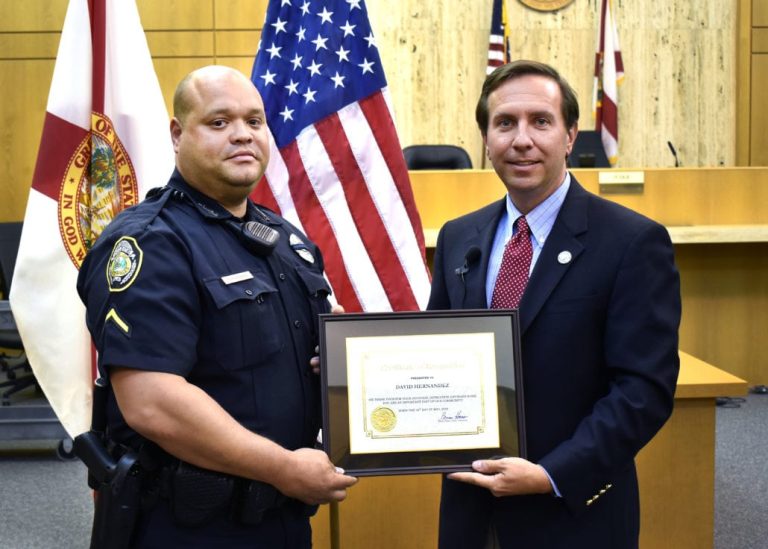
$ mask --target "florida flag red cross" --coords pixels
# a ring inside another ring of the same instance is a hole
[[[616,164],[618,159],[618,144],[619,134],[618,111],[618,86],[624,77],[624,67],[619,45],[618,36],[610,0],[602,0],[596,52],[593,99],[593,104],[595,119],[595,128],[600,134],[607,158],[612,166]]]
[[[28,201],[10,299],[13,312],[33,371],[57,416],[72,437],[90,428],[91,389],[93,380],[90,338],[86,328],[84,308],[76,293],[76,276],[85,254],[110,220],[121,210],[140,201],[150,187],[164,184],[173,168],[173,154],[168,128],[168,117],[134,0],[70,0],[64,24],[50,90],[37,162]]]
[[[279,212],[319,245],[325,258],[326,271],[336,299],[348,311],[389,311],[425,309],[431,284],[425,262],[423,233],[391,112],[386,80],[363,0],[331,0],[324,2],[270,0],[260,43],[251,78],[262,94],[273,138],[271,156],[265,177],[254,192],[253,199]]]

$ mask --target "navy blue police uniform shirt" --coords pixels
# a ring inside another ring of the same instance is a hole
[[[250,250],[238,234],[242,222],[214,201],[191,188],[176,170],[166,187],[114,218],[87,256],[78,276],[78,291],[87,309],[87,324],[98,351],[100,373],[108,375],[111,366],[177,374],[203,389],[241,424],[289,449],[313,446],[320,424],[319,380],[308,365],[318,341],[318,314],[331,310],[327,298],[330,290],[323,276],[323,263],[318,248],[290,223],[275,214],[248,202],[246,220],[256,220],[277,230],[281,236],[271,254],[262,256]],[[142,440],[127,426],[110,393],[107,422],[113,439],[135,447]]]

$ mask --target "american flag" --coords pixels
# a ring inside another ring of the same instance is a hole
[[[335,298],[348,311],[424,310],[431,285],[424,254],[424,236],[395,127],[384,72],[363,0],[270,0],[251,78],[262,94],[273,139],[270,161],[265,176],[252,195],[254,200],[278,211],[320,245]]]
[[[611,9],[610,0],[602,0],[601,13],[596,51],[594,85],[593,99],[596,131],[600,132],[603,145],[609,161],[612,166],[616,164],[618,157],[618,84],[622,81],[624,74],[624,68],[618,40],[618,36]]]
[[[510,57],[508,25],[506,6],[503,0],[493,0],[493,9],[489,42],[488,61],[486,74],[490,74],[494,69],[510,61]]]

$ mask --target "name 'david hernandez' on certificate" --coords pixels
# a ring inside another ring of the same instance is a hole
[[[352,337],[346,339],[350,446],[350,454],[492,448],[500,446],[494,337],[494,333],[466,333],[368,337]]]

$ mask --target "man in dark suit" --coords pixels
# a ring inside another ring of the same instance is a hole
[[[630,210],[589,193],[566,170],[566,160],[576,138],[579,109],[574,92],[552,67],[531,61],[519,61],[497,68],[485,81],[476,114],[488,157],[507,190],[506,198],[446,224],[438,237],[429,310],[519,306],[528,458],[511,457],[473,462],[474,473],[454,473],[444,479],[440,513],[440,547],[468,549],[497,545],[503,548],[637,548],[639,533],[639,498],[634,456],[654,436],[671,414],[679,364],[677,344],[681,309],[678,277],[670,238],[664,227]]]

